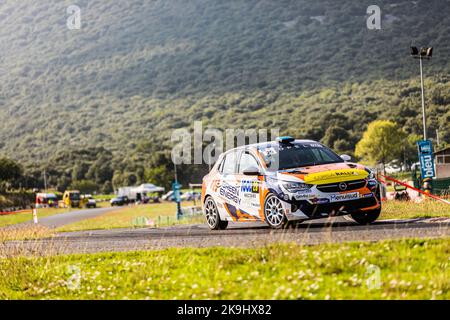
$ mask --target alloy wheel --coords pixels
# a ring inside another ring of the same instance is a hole
[[[284,224],[285,220],[284,210],[280,199],[273,195],[272,195],[266,200],[265,209],[265,215],[266,219],[270,226],[276,228],[281,226]]]
[[[205,203],[205,214],[207,222],[210,228],[213,229],[217,228],[219,216],[217,208],[212,198],[208,198]]]

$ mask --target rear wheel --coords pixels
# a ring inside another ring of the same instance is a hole
[[[373,210],[369,210],[361,211],[351,214],[352,219],[359,224],[364,225],[366,225],[374,222],[379,216],[381,212],[381,207]]]
[[[211,230],[221,230],[226,229],[228,225],[228,221],[221,221],[219,213],[217,207],[214,201],[211,197],[207,197],[204,204],[206,221],[208,225]]]
[[[265,219],[267,223],[270,227],[274,229],[278,229],[283,228],[288,226],[288,221],[285,215],[284,209],[281,200],[273,194],[269,194],[269,195],[266,199],[264,207],[264,211]]]

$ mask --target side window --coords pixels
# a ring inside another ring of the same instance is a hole
[[[243,173],[244,170],[251,167],[254,167],[259,168],[258,163],[254,157],[250,154],[247,152],[243,152],[245,153],[242,153],[239,164],[239,173]]]
[[[232,152],[226,155],[222,166],[222,171],[220,171],[224,174],[234,174],[235,172],[236,157],[236,153],[234,152]]]
[[[222,172],[224,164],[225,158],[225,156],[220,162],[219,166],[218,167],[218,171],[221,172]]]

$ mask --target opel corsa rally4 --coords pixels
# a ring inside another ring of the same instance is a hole
[[[282,228],[290,222],[300,222],[304,220],[349,214],[359,224],[369,224],[377,219],[381,211],[380,186],[371,170],[359,164],[348,162],[349,156],[339,156],[321,143],[310,140],[296,140],[290,137],[279,137],[276,141],[261,143],[239,147],[221,154],[208,175],[203,178],[202,193],[202,207],[207,223],[212,230],[225,229],[230,221],[240,222],[265,221],[271,228]]]

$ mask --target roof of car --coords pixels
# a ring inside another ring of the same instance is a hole
[[[257,143],[241,146],[225,151],[224,153],[226,153],[243,149],[248,148],[252,148],[265,147],[270,146],[276,144],[280,144],[280,142],[276,141],[270,141],[266,142],[263,142]],[[290,143],[318,143],[317,141],[306,139],[297,139],[294,141]]]

